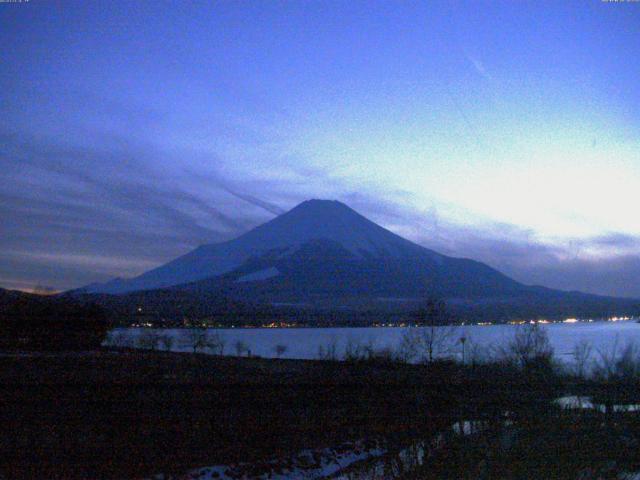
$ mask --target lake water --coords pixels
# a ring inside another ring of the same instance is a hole
[[[222,336],[226,344],[224,354],[235,355],[235,342],[242,341],[250,349],[252,354],[264,357],[276,357],[276,345],[283,345],[287,348],[281,358],[312,359],[318,358],[319,348],[335,344],[337,353],[341,357],[348,342],[372,345],[375,349],[390,348],[395,350],[400,344],[403,334],[407,329],[403,327],[390,327],[386,328],[316,328],[208,329]],[[626,345],[632,342],[640,346],[640,324],[633,321],[560,323],[540,325],[546,330],[557,359],[570,362],[572,352],[576,344],[584,340],[592,345],[594,356],[599,351],[611,351],[616,345],[619,351]],[[486,326],[462,326],[456,328],[449,341],[451,351],[460,356],[461,348],[459,339],[464,336],[467,340],[465,348],[468,353],[474,344],[484,349],[507,344],[512,339],[518,326],[510,325],[490,325]],[[159,331],[165,335],[171,335],[174,339],[171,349],[175,351],[190,351],[190,346],[185,342],[182,328]],[[149,329],[128,328],[111,331],[112,337],[120,337],[120,341],[124,340],[135,346],[137,337]]]

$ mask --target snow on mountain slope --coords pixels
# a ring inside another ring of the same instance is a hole
[[[279,270],[275,267],[270,267],[248,274],[239,277],[235,282],[248,282],[261,280],[265,280],[271,278],[280,274]]]
[[[118,293],[167,287],[204,279],[230,272],[251,258],[279,248],[292,250],[309,241],[322,239],[336,242],[357,257],[400,258],[422,257],[427,256],[437,262],[442,261],[442,256],[403,238],[370,221],[344,204],[336,201],[310,200],[302,203],[291,210],[233,240],[222,243],[201,246],[189,253],[155,269],[129,280],[116,280],[86,289],[87,292]]]

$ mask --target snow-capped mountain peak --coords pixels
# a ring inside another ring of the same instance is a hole
[[[292,251],[305,243],[316,240],[328,240],[340,245],[356,257],[404,257],[418,255],[428,255],[436,259],[438,254],[417,245],[387,230],[364,217],[346,205],[338,201],[313,199],[303,202],[287,212],[255,228],[233,240],[217,244],[203,245],[181,257],[132,279],[114,281],[86,290],[91,292],[120,293],[131,291],[167,287],[199,280],[223,274],[237,268],[250,258],[258,256],[275,249],[288,249]]]
[[[417,246],[372,222],[341,202],[326,200],[308,200],[273,220],[258,227],[238,239],[244,242],[266,244],[274,248],[297,245],[313,240],[324,239],[338,243],[355,255],[370,254],[375,256],[380,255],[397,255],[407,248],[413,248]]]

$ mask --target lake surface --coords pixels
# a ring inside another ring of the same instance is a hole
[[[270,328],[252,329],[246,328],[224,329],[209,329],[210,332],[219,334],[225,341],[225,354],[233,356],[236,352],[234,345],[237,341],[242,341],[251,350],[251,354],[266,357],[276,357],[276,345],[283,345],[287,347],[281,358],[312,359],[318,358],[319,349],[335,343],[337,354],[341,357],[348,343],[372,345],[376,349],[390,348],[396,350],[408,328],[402,327],[379,328]],[[567,362],[571,362],[571,353],[577,343],[585,341],[592,345],[594,357],[599,351],[609,351],[616,347],[620,350],[630,343],[636,343],[640,348],[640,324],[633,321],[560,323],[541,325],[546,331],[557,358]],[[483,350],[506,344],[512,340],[518,326],[510,325],[499,325],[477,326],[457,326],[449,341],[450,351],[460,357],[461,347],[459,339],[464,336],[467,340],[465,347],[467,353],[473,349],[472,345],[477,345]],[[157,331],[163,335],[171,335],[174,339],[171,351],[187,351],[191,350],[183,335],[184,329],[167,329]],[[119,337],[134,346],[139,335],[150,329],[127,328],[111,331],[112,337]]]

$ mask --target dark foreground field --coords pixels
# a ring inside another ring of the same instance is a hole
[[[311,447],[333,446],[344,440],[386,437],[401,446],[418,438],[427,438],[450,423],[460,408],[487,400],[486,389],[469,385],[454,368],[445,364],[429,367],[380,362],[350,362],[273,360],[124,350],[80,353],[5,355],[0,358],[0,379],[2,386],[2,427],[0,435],[0,472],[7,478],[130,478],[161,472],[180,472],[195,466],[258,459]],[[500,391],[491,396],[492,408],[500,409]],[[510,381],[509,392],[504,392],[503,401],[509,401],[517,385]]]
[[[491,427],[480,435],[450,439],[447,447],[435,453],[426,466],[406,478],[528,478],[535,468],[550,479],[549,468],[565,479],[594,462],[603,466],[616,455],[634,461],[625,445],[638,452],[636,415],[625,417],[592,413],[569,416],[550,408],[550,401],[568,388],[566,380],[545,369],[525,372],[501,365],[464,366],[443,362],[426,365],[409,365],[380,360],[342,362],[223,357],[174,353],[106,350],[86,353],[8,354],[0,356],[1,407],[0,452],[0,478],[140,478],[156,473],[182,473],[194,467],[245,461],[257,462],[275,456],[285,456],[307,448],[331,447],[352,439],[384,439],[393,450],[433,438],[459,420],[486,419]],[[509,412],[511,427],[504,422],[505,412]]]

